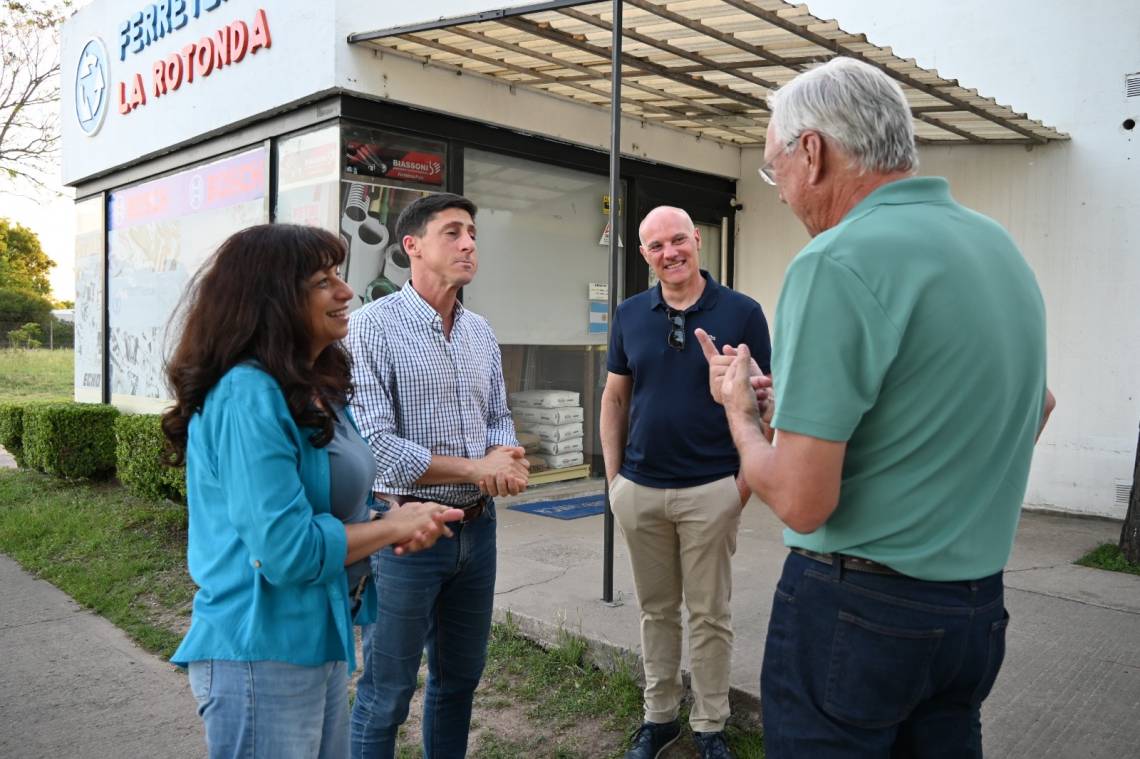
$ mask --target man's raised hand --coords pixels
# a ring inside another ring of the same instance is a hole
[[[718,352],[711,338],[704,329],[697,328],[694,333],[709,364],[709,387],[714,400],[719,404],[724,404],[725,375],[733,364],[742,349],[747,352],[747,346],[743,344],[737,348],[727,344],[723,349],[723,353]],[[765,376],[756,362],[747,354],[748,383],[751,387],[762,416],[767,420],[771,419],[772,405],[771,379]]]

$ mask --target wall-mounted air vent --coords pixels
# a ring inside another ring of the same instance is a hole
[[[1115,493],[1115,505],[1120,506],[1127,507],[1129,502],[1131,487],[1132,484],[1130,480],[1122,479],[1114,479]]]
[[[1140,72],[1130,74],[1126,74],[1125,81],[1126,98],[1140,97]]]

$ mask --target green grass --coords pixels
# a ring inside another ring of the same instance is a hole
[[[165,658],[173,654],[188,618],[194,587],[185,570],[186,515],[184,506],[138,499],[116,485],[73,484],[28,470],[0,470],[0,550],[20,563],[27,570],[51,582],[87,608],[91,608],[127,632],[142,647]]]
[[[555,647],[545,650],[522,635],[509,618],[505,624],[494,625],[484,678],[488,688],[504,701],[523,701],[536,728],[528,741],[510,741],[485,735],[473,754],[476,759],[497,759],[501,757],[537,756],[565,759],[597,755],[578,752],[575,726],[594,722],[617,736],[616,745],[608,756],[615,759],[623,756],[630,737],[642,720],[642,691],[628,660],[618,658],[608,670],[600,669],[586,660],[587,642],[564,631]],[[728,741],[738,759],[764,759],[763,741],[759,729],[730,725],[725,729]],[[484,704],[492,709],[496,702],[493,696],[485,697]],[[688,708],[683,707],[680,721],[687,724]],[[679,757],[683,748],[673,750]],[[681,742],[690,741],[686,733]]]
[[[620,662],[612,671],[603,671],[585,660],[588,645],[582,638],[564,633],[555,647],[545,650],[521,634],[516,626],[508,620],[506,624],[496,625],[493,629],[485,675],[492,690],[532,705],[531,716],[540,716],[554,729],[569,727],[584,717],[600,719],[606,727],[631,731],[638,723],[641,713],[641,689],[628,666]]]
[[[1124,556],[1118,545],[1113,543],[1103,543],[1075,562],[1079,565],[1106,570],[1140,575],[1140,564],[1129,562]]]
[[[73,399],[74,369],[74,350],[46,350],[0,349],[0,401],[24,401],[28,400],[57,401],[66,401]]]

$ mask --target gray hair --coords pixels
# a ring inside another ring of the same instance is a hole
[[[918,162],[913,123],[909,106],[898,83],[880,70],[848,57],[840,56],[798,75],[768,97],[774,134],[783,143],[795,138],[806,130],[815,130],[837,142],[862,170],[879,173],[917,170]]]

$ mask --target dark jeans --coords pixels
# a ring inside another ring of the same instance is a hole
[[[364,666],[357,688],[351,723],[351,754],[352,758],[394,757],[397,730],[407,717],[410,701],[415,691],[421,659],[426,644],[429,670],[424,699],[423,740],[425,759],[448,759],[465,756],[473,697],[484,667],[493,609],[496,562],[495,507],[492,501],[481,516],[470,523],[451,525],[455,538],[441,538],[431,549],[399,557],[388,548],[373,556],[373,572],[378,595],[378,622],[363,629]]]
[[[908,758],[981,758],[980,705],[992,688],[1004,656],[1008,615],[1004,609],[1002,573],[974,581],[934,582],[845,570],[790,552],[776,590],[761,675],[761,692],[765,746],[769,759]]]

